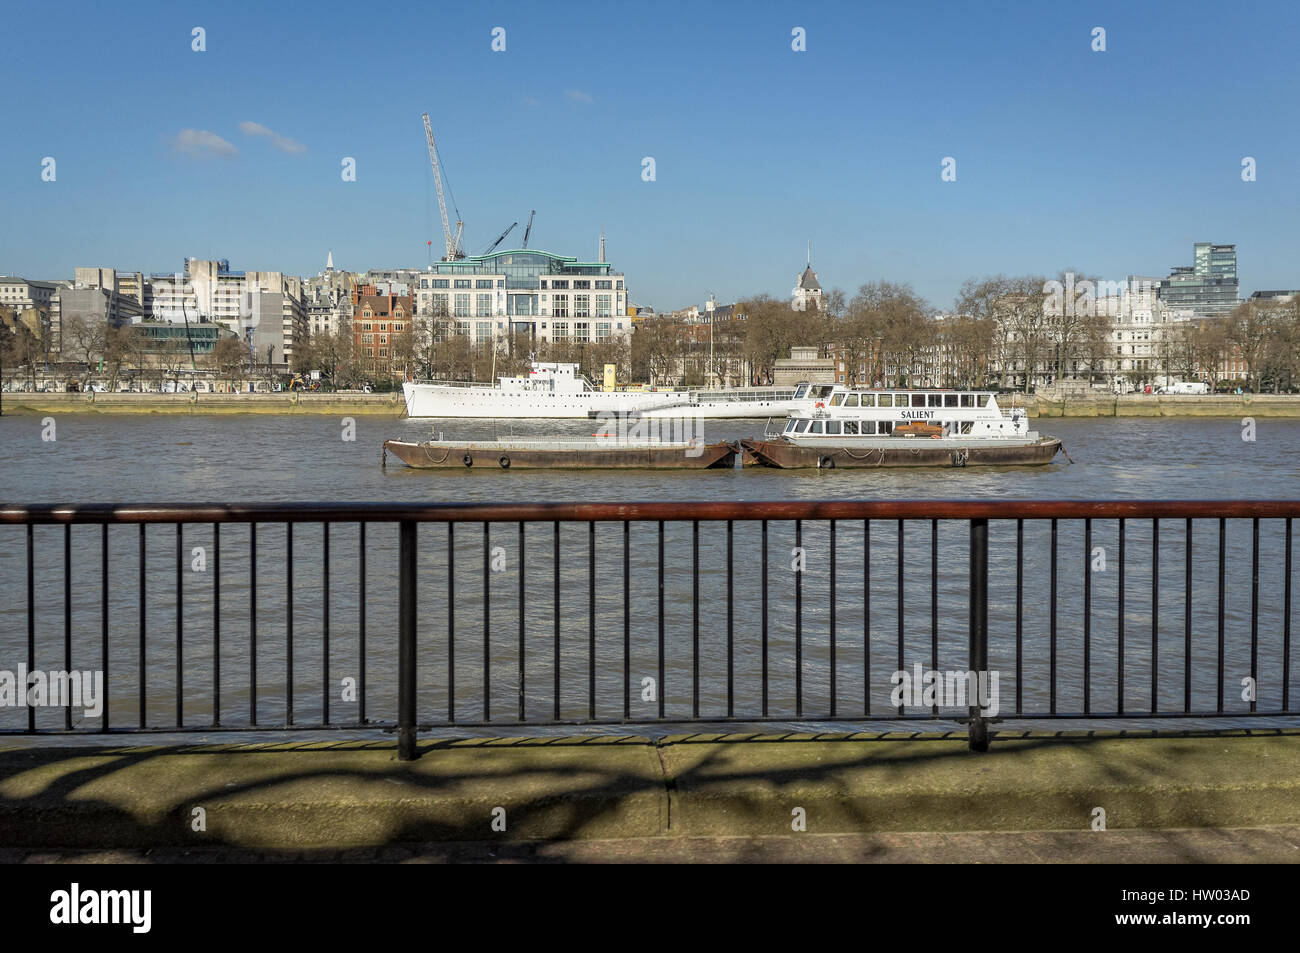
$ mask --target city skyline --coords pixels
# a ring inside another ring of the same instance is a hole
[[[603,223],[610,258],[631,276],[631,300],[663,310],[760,293],[786,297],[808,240],[823,287],[853,291],[861,281],[907,281],[937,309],[947,308],[965,278],[994,273],[1169,274],[1196,241],[1233,242],[1242,254],[1242,291],[1293,287],[1296,133],[1277,122],[1272,104],[1294,89],[1285,24],[1300,17],[1279,4],[1267,33],[1246,17],[1218,22],[1212,36],[1173,4],[1050,12],[1010,3],[991,13],[944,5],[919,11],[862,11],[838,4],[811,11],[732,13],[665,6],[651,19],[616,10],[557,23],[526,7],[449,11],[424,30],[385,30],[383,66],[368,67],[352,32],[330,29],[356,13],[335,4],[313,7],[312,19],[281,11],[177,11],[154,6],[128,25],[110,12],[73,5],[86,28],[63,37],[47,14],[16,12],[14,28],[35,41],[8,55],[0,73],[27,109],[19,137],[0,157],[0,200],[13,227],[0,242],[0,272],[36,279],[60,278],[87,264],[170,274],[187,255],[307,276],[320,272],[327,250],[347,270],[425,266],[442,239],[418,114],[430,111],[453,200],[466,222],[466,249],[478,253],[514,221],[514,246],[531,209],[538,209],[530,247],[594,260]],[[1248,43],[1251,70],[1206,74],[1213,53]],[[57,72],[41,66],[56,36],[68,44]],[[941,161],[954,157],[957,181],[941,181]],[[343,158],[356,160],[356,182],[341,180]],[[1246,156],[1257,162],[1256,181],[1241,178]],[[806,51],[792,50],[794,28],[806,32]],[[126,67],[104,67],[104,43]],[[46,157],[55,159],[55,181],[41,180]],[[643,180],[644,157],[654,157],[655,180]],[[495,27],[503,27],[505,51],[492,51]],[[1106,51],[1093,50],[1097,26],[1105,29]]]

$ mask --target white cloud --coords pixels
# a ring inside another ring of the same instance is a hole
[[[186,128],[181,130],[172,141],[172,146],[180,151],[196,156],[206,156],[213,155],[227,157],[236,155],[238,151],[231,143],[211,131]]]
[[[306,147],[295,140],[282,136],[264,125],[250,121],[244,121],[239,124],[240,131],[247,135],[265,137],[271,140],[272,145],[277,149],[285,153],[297,155],[306,151]]]
[[[595,99],[589,94],[581,90],[574,89],[566,91],[568,96],[572,100],[579,102],[593,103]]]

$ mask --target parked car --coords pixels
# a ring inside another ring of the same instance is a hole
[[[107,386],[100,382],[91,381],[87,383],[84,388],[85,392],[102,393],[108,393],[108,389]]]

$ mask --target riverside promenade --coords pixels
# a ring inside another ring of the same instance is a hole
[[[417,761],[400,762],[390,740],[147,746],[5,747],[0,750],[0,843],[7,861],[434,860],[532,861],[1283,862],[1300,862],[1300,732],[1255,731],[1212,733],[1052,732],[999,734],[988,752],[969,752],[964,735],[913,733],[820,735],[770,734],[486,739],[420,742]],[[1105,830],[1097,829],[1098,808],[1105,810]]]

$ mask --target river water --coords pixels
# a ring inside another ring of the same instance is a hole
[[[822,471],[414,471],[393,460],[381,470],[380,446],[388,438],[590,435],[591,421],[431,421],[303,416],[63,416],[51,439],[38,416],[0,417],[0,458],[8,503],[307,501],[571,501],[865,499],[1293,499],[1300,488],[1300,421],[1260,419],[1248,441],[1238,420],[1040,419],[1038,429],[1061,437],[1070,456],[1044,468]],[[669,523],[664,538],[663,672],[659,664],[658,528],[650,523],[629,528],[630,587],[623,588],[623,529],[618,524],[561,528],[559,717],[617,722],[624,714],[623,599],[628,603],[627,711],[632,719],[696,717],[696,664],[699,719],[728,714],[726,524],[702,523],[699,544],[699,645],[694,642],[692,526]],[[455,529],[455,597],[448,594],[448,529],[428,524],[420,532],[420,717],[423,722],[517,720],[521,696],[527,721],[555,718],[554,528],[532,523],[524,530],[524,602],[519,597],[520,539],[516,524],[488,529],[490,608],[484,625],[484,529],[480,523]],[[184,527],[180,638],[184,662],[177,668],[176,537],[173,527],[148,528],[145,612],[146,724],[174,725],[176,683],[183,685],[186,725],[212,722],[215,652],[220,649],[222,725],[248,724],[255,638],[258,724],[284,723],[288,715],[287,533],[282,525],[257,528],[257,625],[252,627],[248,526],[228,525],[220,533],[220,638],[214,638],[215,553],[211,526]],[[1092,581],[1087,654],[1090,711],[1113,712],[1119,703],[1121,629],[1125,712],[1150,710],[1152,650],[1158,651],[1157,707],[1182,710],[1185,670],[1183,521],[1160,524],[1159,607],[1153,607],[1151,521],[1128,522],[1121,624],[1118,525],[1098,520],[1087,550],[1081,522],[1059,524],[1056,710],[1084,711],[1084,576]],[[904,524],[900,574],[898,522],[874,521],[864,558],[865,527],[857,521],[836,525],[835,698],[839,716],[887,715],[899,651],[898,583],[903,589],[903,668],[930,667],[936,639],[939,669],[965,668],[967,528],[938,526],[938,580],[931,591],[929,521]],[[328,693],[332,722],[356,721],[359,703],[344,696],[343,678],[360,678],[359,529],[348,523],[330,529],[329,580],[325,580],[323,529],[308,523],[293,532],[293,716],[296,723],[320,722]],[[773,522],[768,530],[768,715],[795,725],[816,724],[831,711],[830,528],[824,521],[803,524],[803,571],[795,573],[795,525]],[[1020,674],[1017,681],[1015,523],[991,524],[990,667],[1000,673],[1000,714],[1045,713],[1051,705],[1049,525],[1025,522]],[[69,534],[73,573],[63,578],[63,527],[35,529],[37,668],[63,668],[65,582],[71,594],[72,667],[100,669],[100,529],[86,526]],[[131,727],[140,720],[139,530],[127,525],[110,530],[109,675],[112,726]],[[390,721],[395,713],[396,528],[376,523],[366,532],[367,717]],[[735,525],[731,712],[742,719],[762,714],[761,539],[758,525]],[[1218,705],[1218,522],[1198,521],[1193,530],[1191,708],[1211,711]],[[1226,542],[1223,710],[1246,711],[1241,680],[1251,673],[1251,526],[1229,522]],[[1259,710],[1281,708],[1285,536],[1282,521],[1262,521],[1256,672]],[[0,527],[0,670],[14,671],[27,658],[26,543],[22,527]],[[707,442],[761,434],[763,421],[704,421]],[[595,695],[591,696],[588,547],[595,539]],[[24,727],[26,710],[0,707],[0,730]],[[40,710],[37,725],[57,729],[63,712]],[[329,588],[329,672],[325,671],[324,601]],[[98,719],[76,713],[77,727],[95,729]],[[1300,690],[1292,663],[1290,706]],[[525,622],[521,693],[520,612]]]

